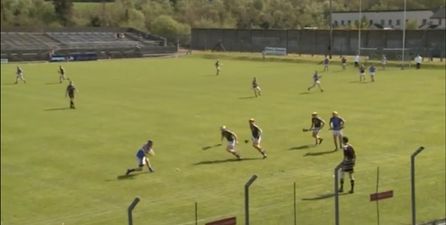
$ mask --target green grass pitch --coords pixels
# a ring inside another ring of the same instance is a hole
[[[119,225],[127,223],[127,207],[137,195],[142,199],[134,211],[134,225],[152,224],[161,225],[194,224],[194,203],[198,202],[199,224],[234,215],[241,225],[244,220],[244,184],[252,174],[259,176],[250,188],[251,224],[274,225],[293,224],[293,182],[296,182],[298,225],[334,224],[333,169],[342,159],[342,152],[332,152],[334,145],[330,131],[326,128],[320,133],[325,139],[322,145],[314,147],[310,133],[303,133],[301,129],[309,127],[311,113],[316,110],[327,122],[333,109],[346,119],[345,133],[357,150],[355,193],[340,196],[340,215],[342,224],[376,224],[376,202],[369,202],[369,194],[375,192],[377,166],[380,172],[380,191],[394,190],[394,197],[380,202],[380,224],[410,224],[410,155],[421,145],[427,149],[416,158],[417,222],[445,218],[445,70],[432,68],[419,70],[390,68],[384,71],[378,69],[376,82],[359,83],[357,71],[351,66],[344,72],[339,65],[331,65],[329,72],[322,72],[323,94],[314,88],[309,94],[306,90],[312,83],[312,73],[315,69],[322,70],[322,65],[314,63],[265,62],[223,58],[221,76],[215,76],[214,59],[194,55],[180,58],[132,59],[63,63],[69,77],[73,80],[79,91],[76,98],[77,110],[70,110],[68,100],[64,97],[66,84],[58,84],[58,63],[22,63],[27,83],[15,85],[15,63],[1,65],[1,222],[5,225]],[[136,166],[135,153],[148,138],[153,139],[156,156],[151,159],[156,173],[144,173],[124,179],[118,179],[128,168]],[[245,161],[232,161],[234,157],[225,151],[224,146],[202,149],[220,143],[219,128],[223,124],[237,133],[241,141],[237,147]],[[265,161],[250,145],[242,142],[250,136],[248,121],[253,116],[264,132],[262,145],[267,149],[269,157]],[[254,99],[250,81],[255,75],[263,91],[261,97]],[[350,189],[348,179],[345,188]]]

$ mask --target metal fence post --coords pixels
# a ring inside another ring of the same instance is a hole
[[[133,225],[132,214],[133,209],[134,209],[140,200],[140,198],[138,197],[136,197],[129,206],[128,209],[128,223],[129,225]]]
[[[256,180],[257,176],[258,175],[253,175],[248,181],[245,185],[245,225],[249,225],[249,188],[252,183]]]
[[[415,194],[415,158],[420,152],[424,150],[424,147],[420,146],[411,156],[411,199],[412,217],[412,225],[416,225],[416,213]]]
[[[294,199],[294,225],[297,225],[297,218],[296,214],[297,214],[296,197],[296,182],[294,182],[294,186],[293,190],[294,196],[293,195]]]
[[[337,225],[341,224],[339,222],[339,195],[338,190],[339,184],[339,170],[342,168],[343,162],[339,163],[334,170],[334,175],[335,179],[334,186],[335,207],[335,224]]]

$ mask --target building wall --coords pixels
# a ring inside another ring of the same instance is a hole
[[[365,17],[368,22],[372,22],[374,24],[379,24],[384,27],[388,27],[396,29],[402,29],[403,21],[403,11],[395,11],[381,12],[378,11],[374,12],[362,12],[362,17]],[[359,12],[334,12],[332,15],[333,26],[347,26],[350,22],[352,25],[359,20]],[[406,11],[406,18],[409,22],[415,20],[417,23],[417,27],[430,22],[430,18],[433,14],[433,11],[429,10],[424,10],[420,11]]]

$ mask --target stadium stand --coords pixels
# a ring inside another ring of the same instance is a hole
[[[38,31],[17,28],[10,30],[1,30],[1,57],[13,61],[36,60],[48,60],[54,54],[60,55],[81,54],[97,54],[98,58],[113,58],[153,56],[171,54],[176,52],[176,47],[173,45],[168,45],[166,39],[162,37],[142,32],[132,28],[79,28],[67,29],[67,28],[43,30]]]

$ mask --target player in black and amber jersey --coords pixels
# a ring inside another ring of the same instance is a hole
[[[340,187],[339,192],[343,192],[344,176],[345,173],[348,173],[350,178],[351,188],[349,192],[352,193],[354,192],[354,188],[355,180],[353,175],[356,158],[356,156],[355,151],[352,145],[348,143],[349,139],[345,136],[343,138],[343,149],[344,157],[342,165],[342,170],[340,182]]]
[[[267,157],[266,151],[260,146],[262,131],[260,127],[256,124],[254,119],[252,117],[249,121],[249,124],[252,135],[252,146],[260,152],[258,153],[261,153],[264,159]]]
[[[319,131],[324,127],[325,123],[325,122],[322,118],[318,116],[317,112],[313,112],[312,115],[311,122],[311,126],[309,129],[305,129],[309,131],[311,130],[312,132],[312,137],[316,138],[315,139],[315,145],[320,144],[321,144],[323,140],[324,139],[319,136]]]
[[[240,159],[240,156],[235,149],[236,144],[238,143],[238,139],[236,134],[228,129],[223,125],[220,130],[221,130],[221,141],[223,141],[224,137],[228,142],[228,144],[226,148],[227,151],[232,154],[239,159]]]

